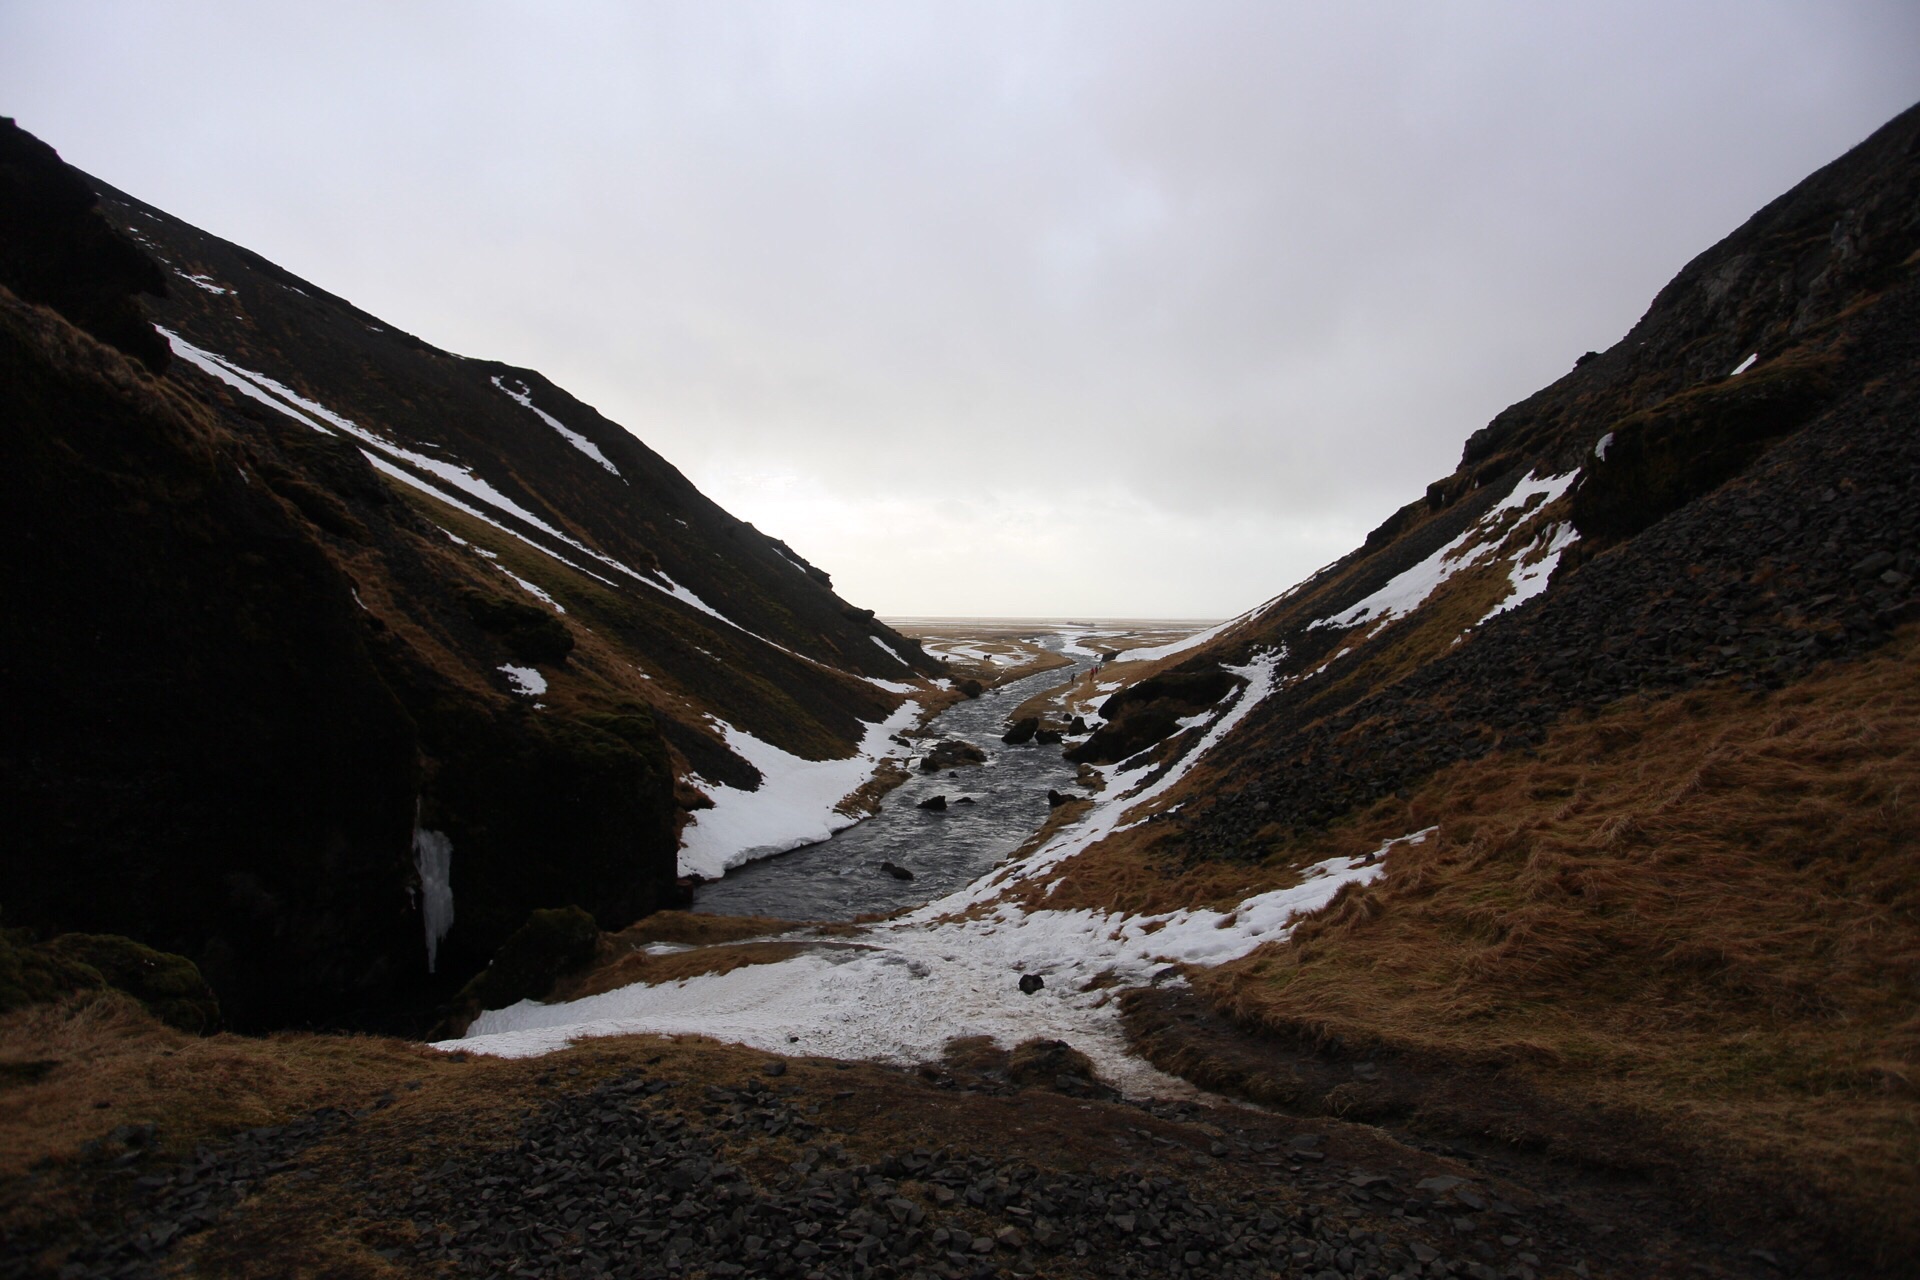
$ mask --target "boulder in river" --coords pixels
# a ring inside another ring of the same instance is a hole
[[[1050,788],[1047,794],[1049,809],[1057,808],[1072,802],[1076,797]]]
[[[965,697],[972,699],[980,697],[984,691],[984,687],[980,681],[970,678],[958,680],[956,686]]]
[[[1029,716],[1021,719],[1012,726],[1003,737],[1002,741],[1009,745],[1022,745],[1032,740],[1040,727],[1038,717]]]
[[[915,878],[911,871],[890,861],[883,861],[880,865],[880,869],[897,880],[910,881]]]
[[[930,773],[951,769],[957,766],[981,764],[986,761],[986,754],[982,749],[970,743],[956,740],[943,740],[931,747],[922,759],[920,767],[923,772]]]
[[[947,807],[947,798],[943,793],[919,802],[918,807],[924,810],[935,812],[944,812]]]
[[[1047,728],[1037,729],[1034,735],[1034,741],[1039,744],[1050,745],[1058,745],[1063,739],[1063,733],[1057,729]]]

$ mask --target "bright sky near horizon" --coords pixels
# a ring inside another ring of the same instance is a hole
[[[1271,596],[1359,542],[1369,528],[1451,468],[1472,429],[1621,336],[1685,261],[1920,97],[1920,7],[1904,0],[1596,4],[956,3],[187,3],[0,0],[0,109],[96,176],[261,254],[444,348],[536,367],[645,439],[721,503],[832,572],[842,596],[887,615],[1228,616]]]

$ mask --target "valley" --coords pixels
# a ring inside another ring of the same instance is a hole
[[[16,833],[0,904],[0,1273],[28,1276],[1158,1276],[1549,1277],[1910,1275],[1920,1257],[1920,384],[1920,108],[1908,110],[1684,266],[1629,332],[1468,437],[1456,465],[1325,568],[1228,620],[883,618],[837,595],[829,572],[715,504],[634,434],[533,371],[436,349],[271,263],[83,174],[6,120],[0,273],[1,504],[27,533],[7,568],[0,791]]]

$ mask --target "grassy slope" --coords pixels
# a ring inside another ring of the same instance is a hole
[[[1391,852],[1383,880],[1346,894],[1286,941],[1194,978],[1202,996],[1242,1025],[1353,1055],[1403,1056],[1480,1073],[1493,1089],[1534,1091],[1573,1115],[1593,1106],[1621,1115],[1689,1160],[1722,1162],[1741,1180],[1759,1179],[1805,1211],[1861,1227],[1894,1252],[1920,1247],[1909,1209],[1920,1195],[1920,842],[1920,690],[1914,679],[1920,635],[1911,627],[1882,652],[1766,695],[1713,686],[1649,704],[1632,699],[1557,728],[1537,751],[1503,753],[1459,765],[1330,829],[1287,842],[1259,867],[1204,866],[1161,878],[1138,849],[1088,861],[1067,891],[1153,907],[1162,895],[1220,897],[1286,882],[1292,868],[1433,825],[1436,837]],[[1404,1098],[1383,1109],[1420,1122],[1420,1105]]]

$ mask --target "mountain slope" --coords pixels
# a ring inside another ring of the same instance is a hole
[[[1672,1191],[1735,1216],[1745,1195],[1759,1218],[1877,1265],[1912,1256],[1920,1040],[1912,977],[1920,971],[1920,751],[1913,735],[1920,502],[1920,109],[1909,110],[1682,269],[1626,337],[1473,434],[1457,469],[1376,529],[1364,545],[1283,595],[1147,669],[1076,755],[1100,766],[1120,802],[1176,768],[1187,772],[1111,838],[1061,865],[1046,901],[1144,910],[1237,900],[1335,855],[1359,856],[1398,836],[1379,877],[1282,942],[1195,978],[1199,1005],[1148,992],[1131,998],[1136,1031],[1159,1062],[1275,1102],[1535,1147],[1668,1178]],[[1255,1037],[1232,1054],[1203,1039],[1208,1020]],[[1201,759],[1185,758],[1227,714],[1238,721]]]
[[[4,653],[4,694],[22,715],[0,761],[5,798],[29,836],[0,893],[9,923],[126,933],[199,960],[240,1026],[307,1020],[415,1026],[538,908],[577,904],[613,929],[676,897],[677,847],[697,834],[708,862],[745,856],[712,814],[762,787],[764,770],[860,772],[940,668],[916,646],[833,595],[826,573],[712,504],[660,456],[535,373],[439,352],[262,260],[78,174],[10,122],[0,127],[4,206],[7,509],[30,553],[11,564]],[[794,828],[755,832],[772,846],[805,838],[820,817],[803,813]]]

